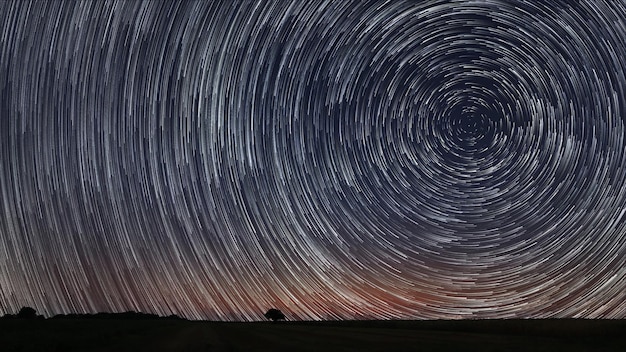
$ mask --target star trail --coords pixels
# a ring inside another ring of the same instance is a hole
[[[0,12],[0,313],[14,313],[22,306],[31,306],[43,314],[137,311],[212,320],[261,320],[267,308],[279,308],[291,319],[448,319],[471,318],[626,318],[626,1],[595,0],[255,1],[2,1]]]

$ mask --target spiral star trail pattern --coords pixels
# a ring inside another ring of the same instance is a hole
[[[4,1],[0,3],[0,312],[11,313],[28,304],[44,314],[137,311],[199,319],[259,320],[268,307],[280,308],[292,319],[416,319],[580,317],[626,318],[626,140],[626,4],[623,0],[535,1],[496,0],[370,1],[258,1],[143,2],[139,1]]]

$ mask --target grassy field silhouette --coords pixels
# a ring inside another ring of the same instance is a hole
[[[398,321],[255,322],[249,323],[213,322],[159,319],[133,320],[129,319],[79,319],[0,320],[0,351],[184,351],[188,352],[205,351],[621,351],[626,350],[626,320],[592,320],[570,319],[526,320]]]

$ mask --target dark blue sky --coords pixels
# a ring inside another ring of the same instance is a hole
[[[0,10],[0,313],[14,312],[26,304],[45,314],[131,310],[204,319],[258,320],[269,307],[277,307],[293,319],[585,317],[590,318],[624,318],[626,289],[626,227],[625,223],[626,5],[623,1],[443,1],[281,1],[51,2],[3,1]]]

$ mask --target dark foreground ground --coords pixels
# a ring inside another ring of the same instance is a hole
[[[184,351],[188,352],[207,351],[626,351],[626,320],[485,320],[463,321],[377,321],[242,323],[199,322],[169,320],[144,320],[51,319],[47,320],[0,320],[0,351]]]

